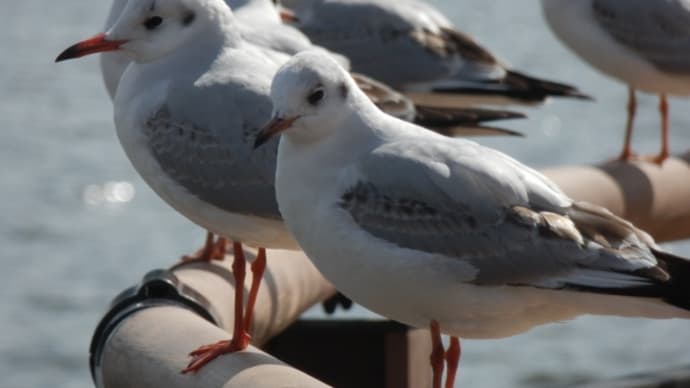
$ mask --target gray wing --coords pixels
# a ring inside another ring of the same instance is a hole
[[[261,149],[253,151],[254,136],[270,117],[272,106],[266,90],[255,90],[249,81],[245,86],[230,87],[223,83],[200,87],[189,87],[169,91],[168,104],[147,120],[144,134],[147,138],[154,157],[168,176],[192,194],[209,203],[229,212],[275,219],[281,219],[275,196],[274,180],[277,146],[277,139]]]
[[[357,167],[360,179],[344,192],[339,204],[361,228],[376,237],[406,248],[443,255],[470,263],[479,271],[474,281],[479,284],[499,285],[506,284],[560,288],[565,287],[601,288],[636,287],[664,277],[650,249],[651,239],[628,223],[599,208],[583,204],[573,204],[541,175],[524,167],[518,168],[510,158],[472,143],[463,142],[461,147],[437,148],[416,141],[385,146],[376,150]]]
[[[395,87],[401,87],[408,83],[427,82],[444,78],[454,73],[459,65],[454,43],[447,39],[433,19],[425,16],[399,2],[320,1],[314,4],[303,12],[297,13],[300,20],[299,28],[315,43],[333,51],[343,54],[349,58],[354,71],[366,74]]]
[[[415,104],[410,99],[384,84],[361,74],[355,73],[350,73],[358,86],[376,106],[383,111],[395,117],[408,121],[414,121],[416,114]]]
[[[592,11],[599,25],[617,41],[638,53],[660,70],[670,73],[683,74],[690,74],[690,55],[686,54],[690,51],[690,0],[592,0]]]

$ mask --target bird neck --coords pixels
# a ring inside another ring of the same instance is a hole
[[[231,7],[236,16],[244,20],[258,21],[278,23],[282,23],[279,12],[271,0],[238,0],[231,2]],[[232,4],[237,3],[237,6]]]
[[[239,27],[235,16],[229,6],[221,0],[208,0],[207,11],[208,22],[205,25],[204,34],[206,39],[210,39],[226,46],[237,46],[242,40]]]

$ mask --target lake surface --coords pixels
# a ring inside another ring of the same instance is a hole
[[[0,280],[3,287],[0,296],[0,372],[3,388],[41,387],[80,388],[92,386],[87,364],[88,343],[96,323],[112,297],[141,278],[150,269],[168,266],[180,255],[194,250],[203,242],[203,232],[170,209],[147,188],[126,160],[114,133],[111,105],[102,85],[95,57],[55,65],[52,59],[68,45],[99,32],[109,6],[106,1],[80,0],[40,1],[4,1],[0,8],[0,34],[3,38],[0,65],[0,187],[2,191],[0,233]],[[537,1],[444,0],[435,2],[453,20],[519,70],[577,85],[598,99],[593,103],[557,99],[542,107],[524,110],[531,118],[504,124],[527,134],[527,139],[482,140],[535,167],[599,162],[618,154],[622,142],[626,88],[600,75],[569,53],[545,27]],[[569,322],[544,326],[514,338],[488,341],[464,341],[459,385],[465,387],[547,387],[584,379],[607,377],[690,363],[690,323],[686,321],[664,321],[586,317]],[[656,153],[659,146],[657,103],[653,96],[641,96],[634,147],[640,152]],[[690,117],[687,100],[671,100],[671,148],[678,153],[690,147]],[[674,243],[665,246],[679,254],[690,256],[690,243]],[[323,316],[318,308],[311,311],[309,316]],[[372,316],[364,310],[357,310],[359,316]]]

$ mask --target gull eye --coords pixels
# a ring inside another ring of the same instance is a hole
[[[145,20],[144,25],[147,30],[153,30],[155,29],[162,24],[163,20],[161,17],[157,16],[153,16]]]
[[[310,93],[308,97],[307,98],[308,103],[314,106],[316,106],[323,98],[325,94],[324,90],[322,88],[318,88],[311,93]]]

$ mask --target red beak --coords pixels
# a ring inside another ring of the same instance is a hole
[[[121,45],[128,41],[110,41],[105,39],[105,34],[101,33],[91,38],[73,45],[65,50],[56,58],[56,62],[77,58],[88,55],[100,52],[114,51],[120,49]]]

